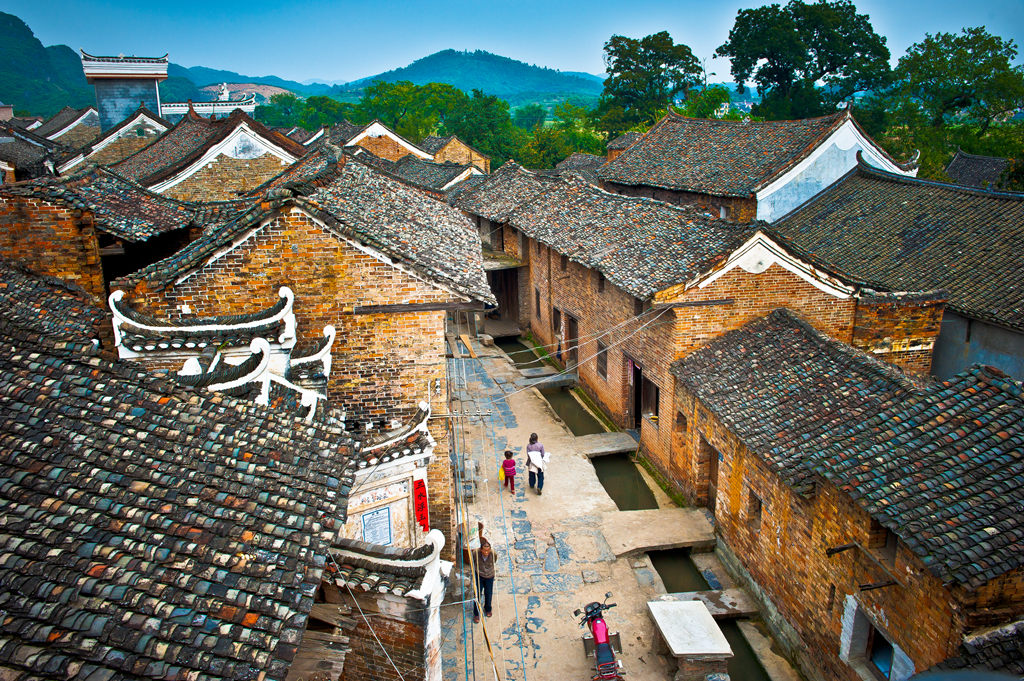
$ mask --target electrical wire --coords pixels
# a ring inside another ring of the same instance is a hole
[[[381,642],[373,627],[363,612],[354,594],[347,583],[345,585],[351,596],[364,621],[371,632],[374,638],[398,675],[401,681],[405,681],[404,677]]]
[[[649,308],[639,314],[628,318],[607,329],[597,331],[577,337],[577,342],[582,343],[589,342],[610,334],[620,328],[649,314],[660,310],[656,308]],[[543,345],[534,345],[532,349],[528,348],[524,350],[508,352],[506,354],[510,355],[522,354],[531,352],[535,349],[544,350],[550,348],[555,348],[563,342],[557,341]],[[660,308],[662,310],[667,308]]]

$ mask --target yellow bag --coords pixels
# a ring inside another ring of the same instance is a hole
[[[505,478],[504,468],[503,466],[499,464],[499,466],[498,477],[500,482],[504,482]]]

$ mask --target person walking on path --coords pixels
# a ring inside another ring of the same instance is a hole
[[[550,454],[545,451],[543,444],[538,442],[538,437],[536,433],[531,433],[526,450],[527,454],[528,481],[530,489],[534,489],[536,484],[536,490],[538,495],[542,494],[546,466],[550,458]]]
[[[516,472],[516,464],[511,451],[506,450],[504,453],[504,460],[501,465],[504,476],[504,486],[509,487],[512,494],[514,495],[515,491],[515,485],[514,480]]]
[[[479,611],[476,600],[483,599],[484,613],[487,617],[492,617],[492,606],[493,588],[495,577],[495,555],[489,541],[482,536],[482,522],[479,526],[480,538],[480,547],[476,552],[475,564],[478,589],[477,598],[473,598],[474,623],[480,623]]]

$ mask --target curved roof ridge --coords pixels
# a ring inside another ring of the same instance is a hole
[[[249,348],[251,354],[240,363],[236,365],[226,363],[221,355],[221,360],[211,369],[200,366],[200,373],[176,373],[168,376],[173,380],[184,385],[197,388],[204,387],[213,389],[214,385],[234,383],[242,385],[255,382],[266,370],[266,361],[269,347],[263,339],[254,339]]]
[[[928,186],[960,193],[980,196],[988,198],[1012,200],[1019,201],[1024,199],[1024,192],[988,189],[930,179],[905,176],[880,169],[866,163],[858,151],[858,165],[832,185],[835,186],[853,173],[857,173],[878,179],[914,186]],[[817,196],[810,199],[813,201]]]
[[[154,317],[133,308],[124,301],[124,291],[118,290],[111,293],[108,300],[110,308],[115,318],[115,323],[129,324],[135,327],[155,332],[169,332],[195,330],[202,332],[218,330],[229,330],[259,326],[280,320],[290,312],[294,301],[294,293],[286,286],[281,286],[278,292],[279,300],[268,308],[252,313],[215,317],[180,320],[165,320]]]

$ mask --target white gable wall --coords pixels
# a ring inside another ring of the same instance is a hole
[[[779,219],[835,182],[857,165],[857,153],[861,151],[864,162],[886,171],[915,177],[917,170],[904,170],[884,156],[876,145],[863,135],[851,120],[847,120],[796,166],[757,192],[757,219],[772,222]]]

